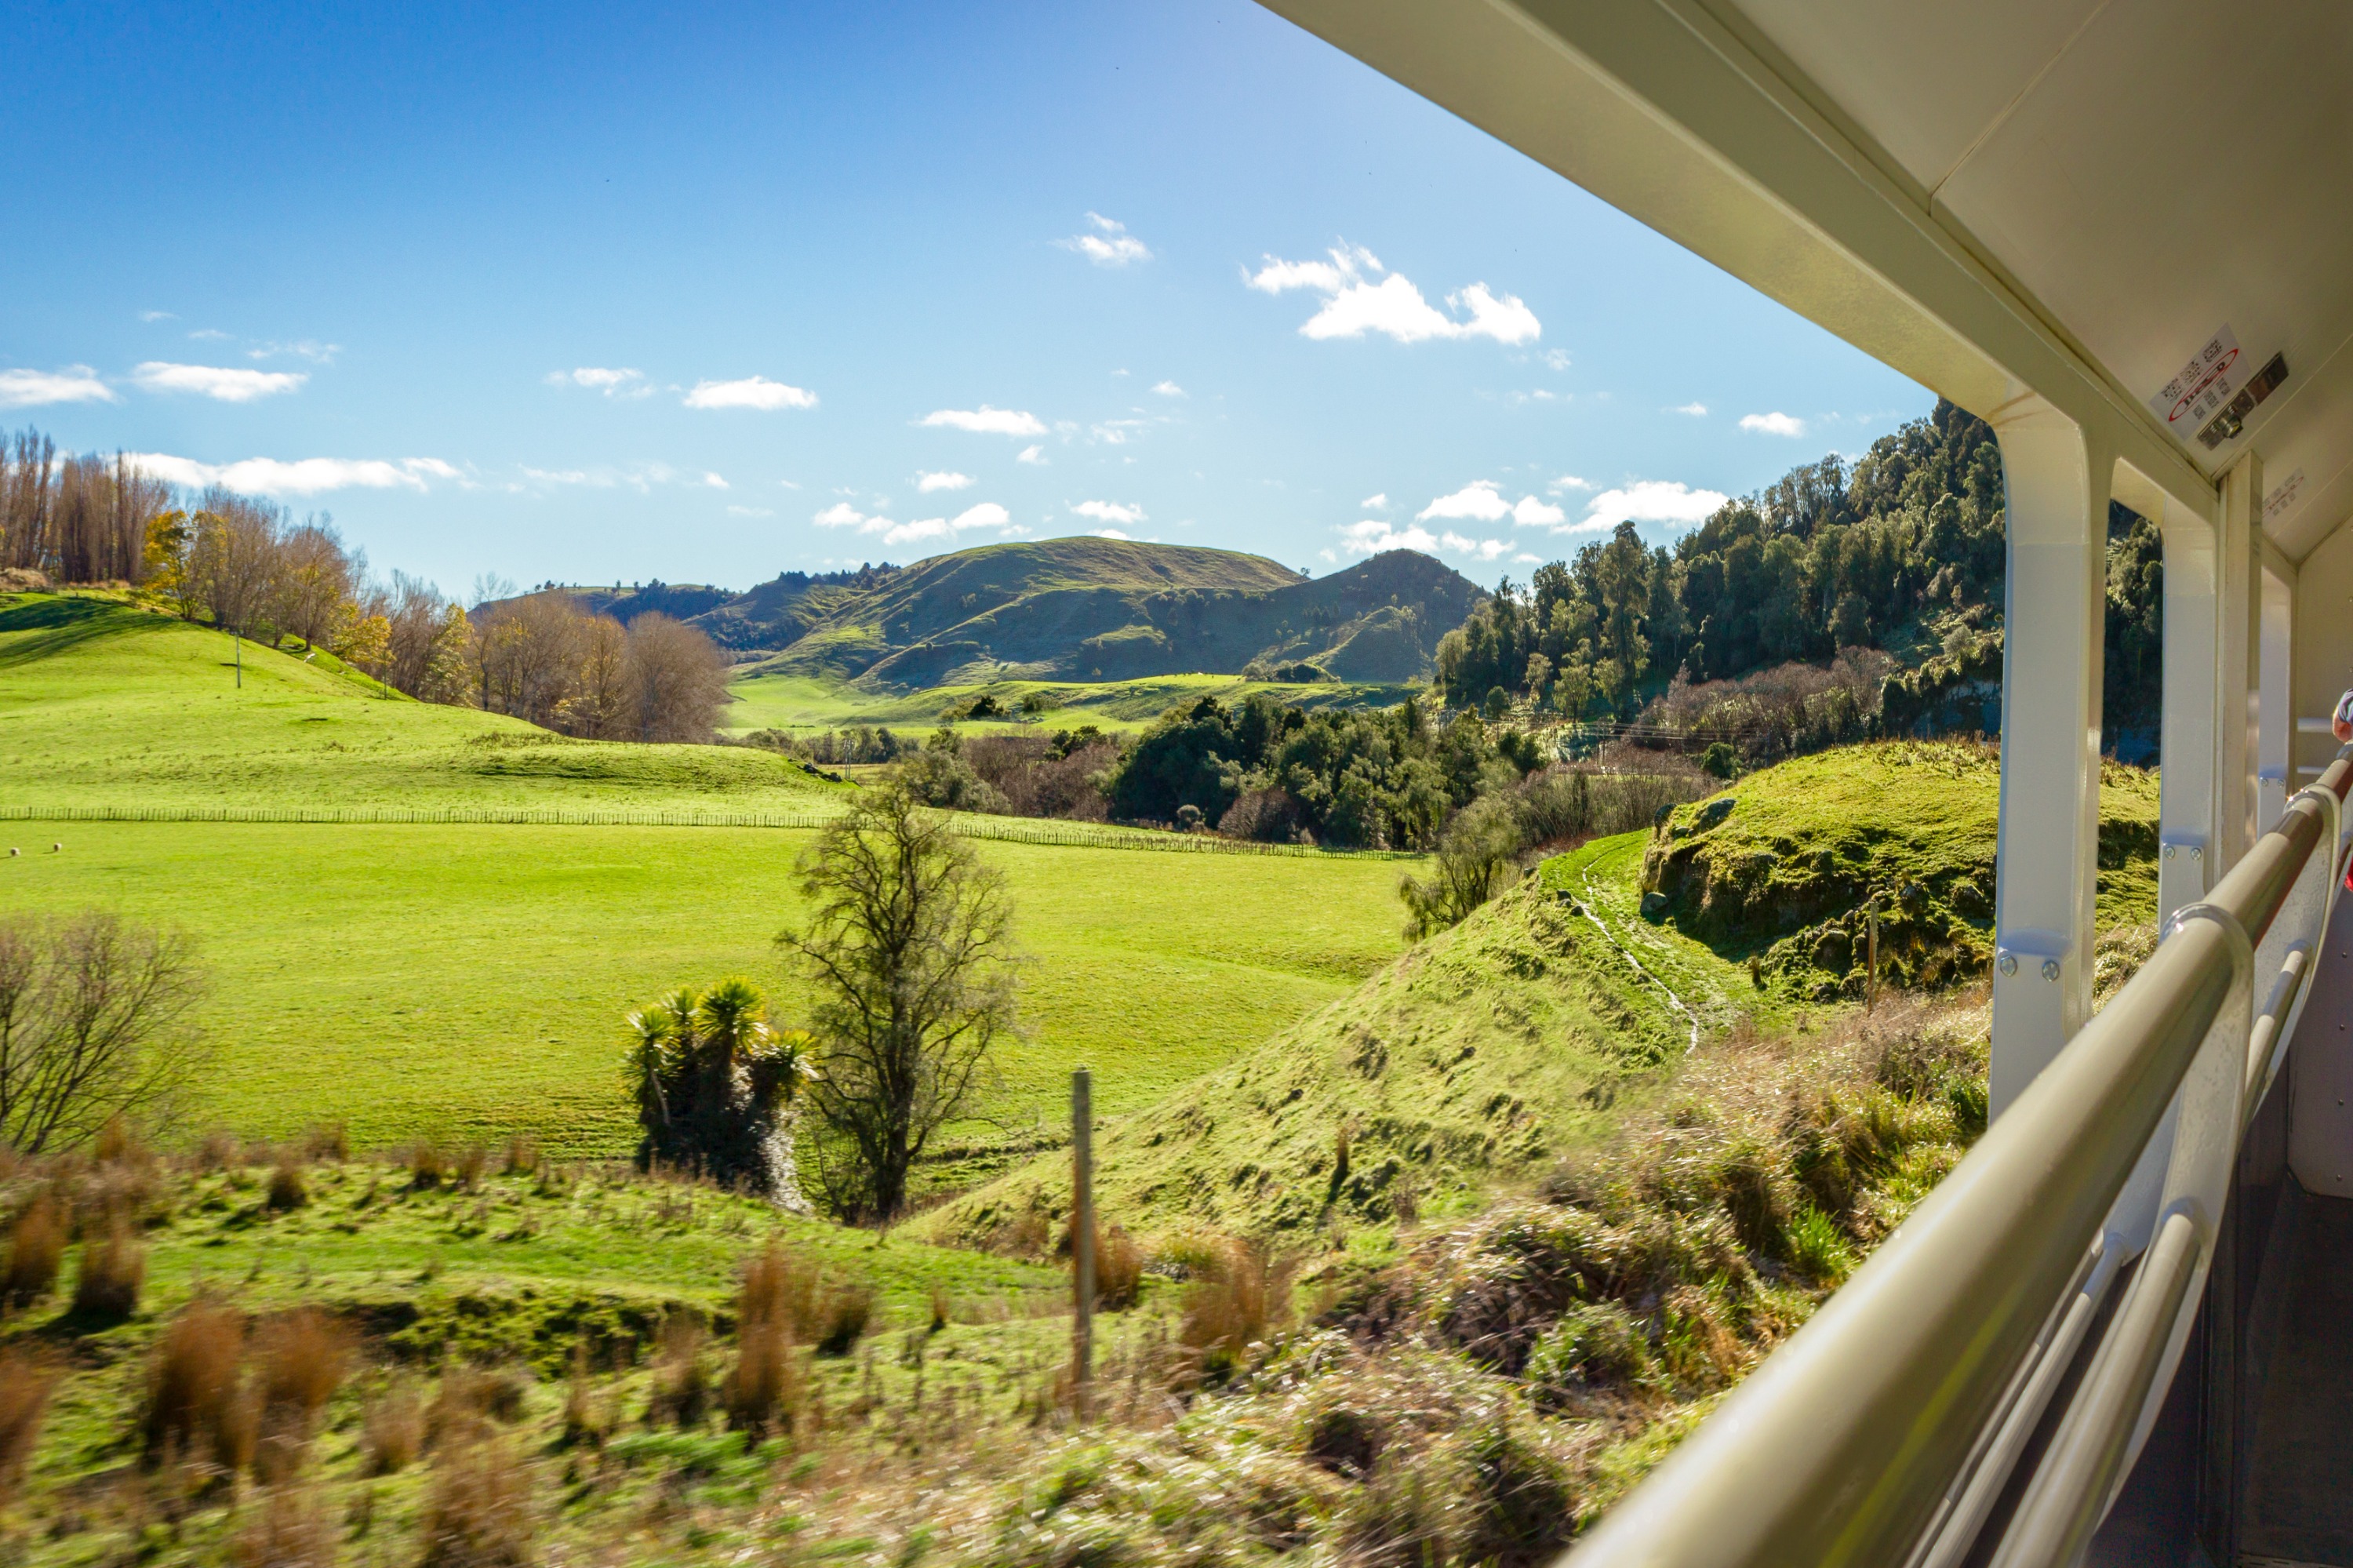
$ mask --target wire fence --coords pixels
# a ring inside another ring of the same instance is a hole
[[[54,821],[470,825],[473,824],[797,829],[824,828],[840,814],[839,810],[733,811],[614,808],[180,805],[0,805],[0,821]],[[1050,819],[1015,818],[952,812],[958,832],[971,838],[1032,844],[1171,853],[1388,859],[1419,858],[1397,852],[1335,850],[1306,844],[1272,843]]]

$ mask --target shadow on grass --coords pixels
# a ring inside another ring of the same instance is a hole
[[[160,618],[126,609],[122,606],[100,599],[44,596],[0,605],[0,634],[10,640],[0,647],[0,669],[31,664],[107,637],[157,629],[168,624]]]

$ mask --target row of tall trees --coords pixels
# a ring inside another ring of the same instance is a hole
[[[11,438],[0,433],[0,567],[37,571],[64,582],[119,581],[136,585],[146,577],[145,549],[148,520],[170,505],[170,487],[119,454],[111,459],[97,454],[57,456],[53,440],[28,428]]]

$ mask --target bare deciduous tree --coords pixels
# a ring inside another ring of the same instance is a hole
[[[202,1063],[202,1047],[186,1016],[204,991],[203,977],[185,937],[122,922],[112,915],[95,911],[51,922],[21,917],[0,920],[0,1138],[21,1153],[59,1152],[79,1146],[115,1118],[152,1120],[170,1111],[174,1098]]]
[[[628,658],[632,711],[629,738],[649,741],[710,742],[719,715],[730,700],[726,689],[727,663],[706,634],[659,612],[636,616],[628,626]]]
[[[812,907],[807,927],[780,935],[778,943],[797,955],[818,996],[808,1017],[822,1056],[818,1073],[806,1091],[832,1137],[818,1140],[818,1179],[835,1208],[849,1217],[889,1220],[905,1208],[910,1172],[941,1127],[965,1111],[998,1038],[1017,1028],[1010,910],[1001,874],[979,862],[966,842],[896,782],[864,793],[805,853],[799,866],[799,887]]]

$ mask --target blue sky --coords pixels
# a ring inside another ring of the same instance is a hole
[[[711,581],[744,588],[783,570],[913,558],[965,545],[1093,532],[1254,551],[1321,574],[1388,544],[1417,544],[1490,584],[1632,514],[1652,538],[1826,450],[1853,451],[1931,404],[1926,392],[1403,89],[1252,5],[793,5],[9,6],[11,240],[0,253],[0,423],[37,425],[71,449],[131,450],[181,481],[216,478],[334,518],[375,562],[439,580]]]

